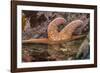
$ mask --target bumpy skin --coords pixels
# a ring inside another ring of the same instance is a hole
[[[57,29],[59,28],[56,26],[63,24],[67,23],[65,22],[67,21],[63,18],[61,17],[57,17],[59,18],[56,18],[51,22],[50,23],[48,26],[48,38],[33,39],[25,40],[23,40],[23,43],[39,43],[52,44],[56,44],[60,43],[64,41],[67,41],[77,39],[83,37],[84,37],[84,35],[80,36],[73,36],[72,34],[76,29],[78,27],[82,25],[83,23],[83,21],[79,20],[75,20],[70,23],[63,28],[59,33]]]
[[[60,17],[59,17],[55,19],[48,25],[48,39],[51,41],[60,41],[61,40],[58,30],[57,32],[58,27],[57,26],[65,23],[66,21],[64,18]]]
[[[58,29],[57,25],[63,24],[67,21],[63,18],[60,17],[55,19],[49,24],[48,29],[48,39],[52,41],[59,41],[64,40],[68,40],[72,38],[72,34],[75,30],[75,29],[83,24],[84,23],[80,20],[77,20],[73,21],[64,27],[61,31],[62,32],[58,32],[57,29]]]

